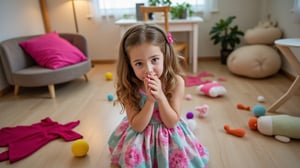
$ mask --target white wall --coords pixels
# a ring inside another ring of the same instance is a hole
[[[1,22],[0,31],[0,42],[10,38],[26,35],[39,34],[44,33],[44,29],[41,15],[40,11],[39,0],[0,0],[0,24]],[[8,85],[4,76],[4,75],[0,62],[0,91],[7,87]]]
[[[39,0],[25,0],[27,1],[21,0],[1,0],[0,3],[0,24],[1,22],[0,31],[0,41],[2,41],[6,39],[23,35],[28,35],[44,33],[44,29],[41,15],[40,10]]]
[[[120,38],[119,27],[114,24],[115,20],[104,20],[99,23],[92,19],[87,18],[91,13],[89,6],[89,1],[75,1],[77,16],[79,24],[80,33],[87,37],[89,44],[89,54],[93,60],[114,60],[117,58],[118,46]],[[219,0],[219,12],[213,14],[211,20],[203,22],[199,26],[199,45],[198,52],[200,57],[219,56],[219,46],[214,46],[208,34],[213,24],[221,18],[233,15],[237,16],[235,23],[239,25],[243,31],[256,25],[261,15],[260,7],[261,5],[261,0]],[[65,0],[52,0],[48,2],[52,30],[56,30],[59,32],[66,31],[62,25],[66,26],[67,20],[66,16],[72,14],[71,7],[71,3],[67,4],[70,6],[65,6]],[[185,34],[175,34],[178,39],[185,39],[186,32]],[[74,28],[69,27],[68,31],[74,31]],[[61,13],[57,8],[63,8]],[[52,4],[61,4],[59,7]],[[57,17],[58,15],[62,17]],[[74,27],[74,22],[73,25],[71,24]]]

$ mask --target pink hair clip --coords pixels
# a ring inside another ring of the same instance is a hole
[[[168,33],[167,37],[168,39],[168,41],[171,45],[174,41],[171,33]]]

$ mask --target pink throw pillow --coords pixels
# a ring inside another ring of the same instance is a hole
[[[47,68],[54,69],[58,69],[63,67],[81,62],[87,59],[87,58],[78,48],[74,46],[66,40],[60,37],[59,36],[56,32],[52,32],[47,34],[21,42],[19,44],[39,65]]]

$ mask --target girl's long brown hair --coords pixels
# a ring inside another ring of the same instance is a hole
[[[139,111],[140,109],[139,104],[140,98],[139,89],[143,86],[143,81],[140,81],[136,76],[131,66],[128,51],[134,46],[140,45],[144,43],[149,43],[159,47],[164,55],[164,70],[162,75],[160,79],[164,87],[165,94],[168,100],[172,97],[172,91],[174,90],[176,82],[176,74],[183,76],[183,73],[179,64],[179,57],[175,53],[172,44],[169,43],[166,33],[160,28],[158,26],[145,24],[140,24],[129,28],[122,38],[119,49],[119,55],[117,65],[116,91],[117,97],[115,103],[120,103],[124,111],[125,104],[130,106]]]

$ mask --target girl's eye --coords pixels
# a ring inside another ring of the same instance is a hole
[[[153,57],[152,62],[154,62],[154,63],[159,61],[159,58],[154,58]]]
[[[142,64],[141,62],[137,62],[136,64],[135,62],[135,66],[139,67],[143,65]]]

